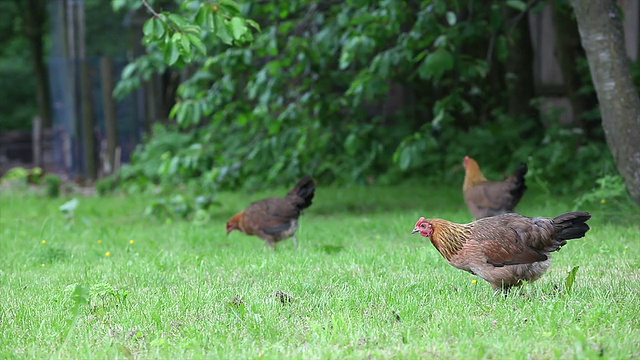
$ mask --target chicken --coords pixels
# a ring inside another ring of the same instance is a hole
[[[463,186],[464,199],[467,206],[475,219],[479,219],[513,211],[527,189],[524,177],[527,172],[527,168],[526,164],[520,164],[516,170],[511,176],[507,176],[503,181],[488,181],[482,173],[476,161],[472,157],[465,156],[464,160],[465,176]]]
[[[248,235],[255,235],[265,241],[269,246],[273,248],[276,242],[293,236],[294,245],[298,245],[295,233],[298,227],[298,218],[303,210],[311,205],[315,190],[315,181],[308,175],[300,179],[298,183],[289,191],[285,197],[266,198],[249,204],[244,210],[239,212],[234,215],[227,221],[226,226],[227,235],[234,230],[238,230]]]
[[[464,225],[441,219],[426,219],[422,217],[418,220],[412,232],[430,238],[432,244],[451,265],[459,269],[467,271],[480,277],[489,282],[497,293],[502,290],[506,296],[510,288],[521,285],[523,281],[534,281],[544,274],[550,264],[550,253],[558,250],[565,245],[567,240],[584,237],[589,228],[586,222],[592,216],[587,212],[568,212],[552,218],[546,217],[536,217],[532,218],[513,213],[503,214],[477,220]]]

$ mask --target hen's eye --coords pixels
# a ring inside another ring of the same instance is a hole
[[[424,223],[420,225],[421,228],[425,228],[426,226]]]

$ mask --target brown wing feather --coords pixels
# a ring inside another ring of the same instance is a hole
[[[244,226],[250,229],[252,234],[262,231],[268,234],[283,231],[289,228],[292,220],[296,220],[301,212],[292,204],[283,198],[267,198],[251,203],[245,210],[245,218],[250,220]]]
[[[531,218],[516,214],[505,214],[498,217],[481,219],[473,223],[470,241],[477,242],[483,249],[488,263],[498,267],[507,265],[526,264],[543,261],[548,258],[546,254],[553,243],[553,226],[550,218],[536,218],[535,223]]]

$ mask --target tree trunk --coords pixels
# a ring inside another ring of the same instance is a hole
[[[628,190],[636,202],[640,204],[640,97],[631,77],[630,64],[625,50],[623,29],[619,11],[614,0],[572,0],[578,23],[582,44],[585,49],[591,72],[592,78],[598,97],[606,140],[616,162],[617,168],[624,180]]]
[[[24,14],[24,30],[28,40],[32,59],[32,66],[36,81],[36,99],[41,119],[45,128],[49,128],[51,124],[50,95],[49,88],[48,74],[44,59],[44,52],[43,39],[45,31],[45,24],[47,8],[47,0],[28,0],[26,3],[26,10]]]

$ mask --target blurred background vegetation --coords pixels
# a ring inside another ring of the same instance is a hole
[[[208,4],[213,31],[202,34],[202,39],[167,51],[148,41],[144,54],[131,49],[131,38],[121,25],[136,14],[149,18],[150,14],[139,0],[85,0],[87,56],[112,55],[129,59],[114,93],[119,98],[150,83],[162,94],[172,94],[143,130],[144,140],[119,172],[99,181],[97,190],[148,191],[168,195],[181,188],[186,193],[214,194],[218,190],[291,184],[302,174],[311,173],[322,183],[394,184],[414,177],[425,183],[462,183],[462,159],[466,154],[476,158],[488,177],[500,177],[521,161],[529,164],[529,179],[551,194],[593,189],[599,179],[611,179],[623,188],[603,133],[596,95],[570,3],[564,0],[514,1],[399,1],[250,1],[237,3],[230,1],[147,1],[154,10],[179,12],[187,21],[202,21],[202,3]],[[30,55],[17,0],[0,2],[0,79],[0,105],[3,115],[0,130],[26,129],[37,112],[33,71],[22,63]],[[547,24],[534,19],[551,20],[555,45],[551,51],[562,78],[550,83],[544,83],[543,33]],[[238,18],[256,21],[240,24],[217,17],[218,11],[237,12]],[[637,58],[632,65],[635,84],[640,86],[640,64]],[[160,36],[165,29],[151,27],[143,30],[147,37]],[[44,33],[45,50],[50,42]],[[559,107],[557,97],[566,100]],[[153,82],[154,76],[167,81]]]

